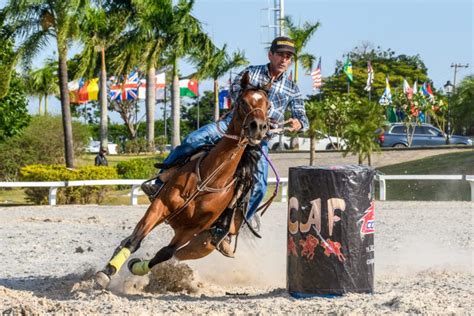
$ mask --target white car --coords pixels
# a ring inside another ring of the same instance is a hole
[[[99,153],[100,147],[100,141],[92,140],[90,140],[89,144],[86,146],[85,151],[85,152],[94,153]],[[111,143],[109,141],[108,146],[108,150],[107,154],[112,155],[116,155],[117,153],[117,144]]]
[[[333,136],[328,136],[316,140],[316,146],[315,150],[326,150],[341,149],[345,148],[346,144],[344,139]],[[309,151],[310,149],[310,139],[306,137],[298,137],[298,150]],[[268,142],[269,150],[278,150],[279,146],[280,137],[276,135]],[[290,142],[291,138],[287,136],[282,136],[283,145],[285,150],[290,149]]]

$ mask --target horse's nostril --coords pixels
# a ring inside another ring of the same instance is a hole
[[[263,123],[265,124],[262,124],[262,130],[267,130],[267,124]]]
[[[255,121],[252,121],[250,124],[250,128],[253,130],[257,129],[258,125]]]

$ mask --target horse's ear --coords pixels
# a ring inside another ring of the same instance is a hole
[[[267,94],[270,92],[272,86],[273,80],[271,80],[271,81],[264,85],[262,88]]]
[[[243,75],[241,79],[241,80],[240,84],[242,89],[248,88],[246,87],[249,85],[250,79],[249,73],[247,70]]]

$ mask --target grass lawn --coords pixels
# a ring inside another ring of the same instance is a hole
[[[466,181],[446,181],[424,180],[419,181],[411,180],[389,180],[386,182],[387,190],[387,200],[447,200],[470,201],[470,184]],[[445,154],[408,162],[382,167],[378,169],[379,172],[389,175],[399,175],[410,174],[425,175],[429,174],[444,175],[474,175],[474,151],[458,153]],[[376,188],[378,198],[378,185]]]
[[[153,158],[158,157],[158,154],[154,154],[144,153],[139,155],[133,154],[112,155],[108,155],[106,156],[109,166],[114,166],[118,164],[119,162],[134,159],[142,159]],[[76,162],[77,166],[93,166],[96,155],[97,154],[84,154],[76,158]]]

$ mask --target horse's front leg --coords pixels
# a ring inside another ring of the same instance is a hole
[[[130,255],[139,249],[142,241],[163,218],[165,207],[160,199],[156,199],[150,206],[142,218],[136,226],[132,234],[123,240],[115,250],[111,258],[103,270],[99,271],[96,275],[96,281],[104,288],[106,288],[110,281],[111,277],[115,275],[119,271]]]

